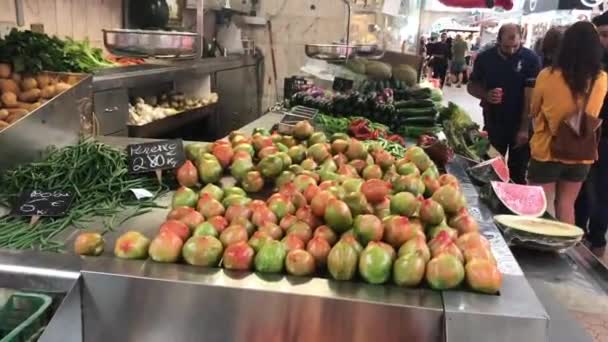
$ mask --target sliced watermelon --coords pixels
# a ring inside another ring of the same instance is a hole
[[[496,181],[509,182],[510,178],[509,170],[507,165],[502,157],[497,157],[478,164],[472,167],[467,170],[472,179],[477,182],[482,184],[486,184],[492,181]]]
[[[495,208],[501,206],[496,204],[501,204],[512,213],[522,216],[539,217],[545,213],[547,208],[547,200],[543,188],[539,186],[533,186],[514,184],[503,182],[497,182],[493,181],[490,186],[491,194],[486,197]]]

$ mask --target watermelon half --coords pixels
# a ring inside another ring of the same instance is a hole
[[[467,171],[470,177],[476,182],[482,184],[487,184],[493,181],[510,182],[510,175],[508,167],[505,161],[502,157],[498,157],[483,162],[476,165],[468,169]]]
[[[531,186],[492,181],[482,192],[482,198],[486,200],[491,206],[495,213],[511,213],[522,216],[535,217],[540,217],[546,212],[547,206],[547,200],[543,188],[539,186]]]

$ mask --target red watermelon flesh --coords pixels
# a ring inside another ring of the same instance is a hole
[[[476,165],[468,170],[469,174],[474,178],[480,182],[485,184],[491,181],[498,180],[504,182],[510,182],[510,173],[507,165],[505,161],[502,157],[498,157],[486,161]]]
[[[492,188],[495,194],[505,207],[517,215],[524,216],[538,217],[544,214],[547,208],[547,200],[543,188],[539,186],[533,186],[514,184],[502,182],[491,182]]]

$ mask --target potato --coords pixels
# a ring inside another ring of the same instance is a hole
[[[7,63],[0,63],[0,78],[10,78],[11,76],[11,65]]]
[[[38,83],[37,83],[36,79],[35,79],[31,77],[27,77],[23,79],[21,83],[21,87],[23,91],[27,91],[38,87]]]
[[[0,79],[0,92],[2,93],[7,92],[11,92],[15,94],[19,94],[20,93],[20,89],[18,83],[11,79]]]
[[[36,80],[38,84],[38,88],[41,89],[42,89],[48,85],[50,84],[50,78],[48,75],[48,74],[43,73],[36,75]]]
[[[15,112],[9,115],[5,121],[9,123],[13,123],[18,120],[20,119],[29,113],[27,110],[23,110],[23,109],[19,112]]]
[[[62,82],[58,82],[55,86],[55,96],[70,88],[71,87],[69,84]]]
[[[5,109],[0,109],[0,120],[2,120],[6,119],[7,116],[8,118],[9,112]]]
[[[0,120],[0,131],[1,131],[5,128],[6,128],[11,125],[7,122],[2,120]]]
[[[21,116],[22,116],[30,112],[29,111],[29,110],[22,108],[11,108],[7,110],[9,114],[9,118],[11,115],[16,116],[14,115]],[[9,120],[4,120],[7,121]]]
[[[6,107],[13,108],[17,106],[17,96],[15,93],[9,92],[3,92],[0,98]]]
[[[41,96],[41,90],[39,89],[35,88],[27,91],[23,92],[18,95],[18,99],[23,102],[30,102],[28,103],[36,102]]]
[[[74,75],[69,75],[65,83],[72,85],[76,84],[80,80],[78,76]]]
[[[54,85],[48,85],[44,87],[41,92],[41,97],[45,99],[49,99],[53,97],[54,97],[56,90]]]
[[[28,111],[32,111],[36,109],[41,106],[41,102],[30,103],[18,102],[17,107],[18,108],[24,109]]]
[[[19,73],[13,73],[11,77],[12,80],[18,83],[21,82],[22,78],[21,74]]]

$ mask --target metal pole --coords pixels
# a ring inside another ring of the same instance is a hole
[[[23,26],[25,25],[24,14],[23,4],[23,0],[15,0],[16,16],[16,22],[18,26]]]

